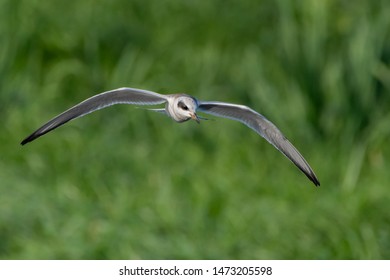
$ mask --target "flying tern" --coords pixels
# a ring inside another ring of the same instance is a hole
[[[167,115],[177,122],[181,123],[192,119],[199,123],[202,118],[197,115],[197,111],[216,116],[231,119],[243,123],[264,138],[278,150],[282,153],[302,171],[316,186],[320,186],[320,182],[311,167],[300,153],[273,123],[257,112],[247,106],[216,101],[202,101],[186,94],[174,94],[164,95],[154,92],[146,90],[124,87],[101,93],[91,97],[74,106],[50,120],[27,137],[20,144],[24,145],[68,122],[76,118],[83,116],[100,109],[116,104],[153,105],[165,104],[165,108],[151,109]]]

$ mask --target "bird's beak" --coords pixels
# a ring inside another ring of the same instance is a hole
[[[200,121],[200,120],[196,113],[192,113],[190,114],[191,118],[191,119],[195,120],[199,125]]]

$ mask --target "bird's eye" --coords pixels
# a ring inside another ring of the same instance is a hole
[[[188,110],[188,108],[183,102],[179,102],[178,104],[179,108],[180,108],[186,111]]]

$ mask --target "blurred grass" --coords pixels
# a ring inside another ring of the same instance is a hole
[[[2,120],[0,167],[0,258],[5,259],[358,259],[390,259],[389,155],[390,90],[390,7],[386,1],[232,1],[53,1],[49,2],[0,0],[0,116]],[[242,103],[258,110],[278,125],[310,162],[320,179],[321,187],[317,189],[289,162],[262,139],[241,124],[221,119],[206,122],[177,124],[162,116],[129,106],[114,106],[71,123],[22,148],[18,143],[29,133],[55,115],[78,102],[97,93],[122,86],[143,88],[163,93],[186,92],[202,99]]]

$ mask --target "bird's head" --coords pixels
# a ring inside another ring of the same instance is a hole
[[[178,97],[175,103],[175,114],[176,116],[179,121],[186,121],[190,119],[191,119],[195,120],[198,124],[200,122],[199,118],[196,113],[196,110],[198,106],[197,100],[193,98],[190,96],[185,95]]]

